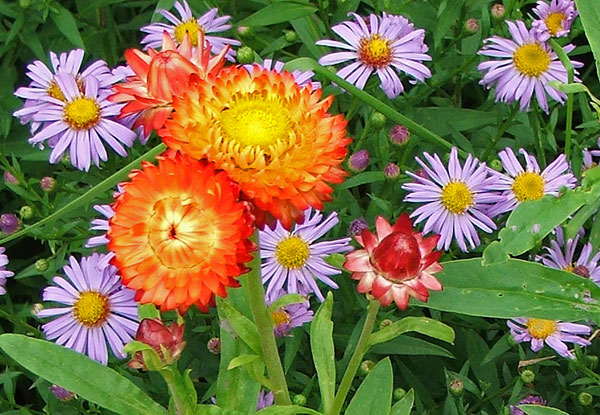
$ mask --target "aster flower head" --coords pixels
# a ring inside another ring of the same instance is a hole
[[[565,155],[561,154],[542,171],[539,166],[534,156],[530,155],[523,149],[518,150],[526,160],[526,168],[522,167],[512,149],[507,148],[498,154],[507,175],[490,169],[490,173],[497,179],[488,189],[501,192],[495,198],[494,204],[488,212],[492,217],[508,211],[512,211],[516,206],[522,202],[530,200],[537,200],[548,194],[557,196],[561,187],[574,188],[576,184],[576,179],[569,171],[569,167]]]
[[[506,321],[512,336],[516,342],[531,342],[530,346],[532,351],[537,352],[546,344],[557,352],[561,356],[574,359],[574,355],[568,349],[566,343],[571,343],[586,347],[592,343],[579,335],[589,335],[592,329],[587,325],[564,322],[552,320],[529,318],[516,318]]]
[[[440,235],[437,245],[438,249],[448,250],[454,237],[463,253],[468,251],[467,242],[472,250],[481,243],[477,232],[476,227],[488,233],[492,232],[497,227],[485,211],[494,199],[494,195],[489,193],[490,186],[494,184],[496,179],[489,175],[489,170],[484,163],[480,163],[477,159],[469,155],[463,166],[459,163],[457,149],[452,148],[448,168],[443,165],[436,153],[432,156],[427,153],[422,153],[429,166],[417,157],[417,161],[428,177],[408,172],[406,173],[413,178],[415,182],[403,184],[402,188],[410,193],[404,198],[406,202],[425,203],[410,215],[417,218],[415,224],[426,220],[423,233],[428,233],[432,231]]]
[[[303,87],[309,85],[314,89],[321,88],[321,82],[313,81],[312,78],[314,75],[314,71],[307,71],[295,70],[291,72],[291,73],[295,81],[299,86]],[[250,64],[242,65],[250,72],[252,72],[254,67],[256,66],[261,69],[272,70],[280,74],[284,69],[285,63],[280,61],[274,61],[271,59],[264,59],[261,64]]]
[[[6,267],[9,262],[8,257],[5,253],[5,248],[0,246],[0,295],[6,294],[6,289],[4,288],[6,281],[6,279],[14,276],[13,272],[7,270]]]
[[[121,359],[126,357],[122,350],[125,344],[131,341],[138,327],[138,312],[137,305],[133,298],[135,292],[124,287],[115,267],[104,264],[103,255],[95,253],[78,261],[74,257],[70,257],[69,264],[63,267],[66,279],[60,276],[53,277],[54,284],[45,288],[43,292],[43,301],[61,303],[65,306],[43,309],[36,314],[41,318],[58,317],[44,324],[42,328],[47,339],[83,354],[105,365],[108,361],[107,341],[115,356]]]
[[[568,35],[572,24],[578,13],[575,9],[575,3],[571,0],[551,0],[549,4],[543,0],[538,0],[537,4],[533,11],[539,19],[534,20],[531,27],[538,33],[541,40],[546,40],[551,37],[563,37]]]
[[[235,53],[229,46],[232,45],[238,46],[242,44],[238,40],[209,35],[207,34],[222,32],[231,28],[231,24],[226,23],[232,18],[229,16],[218,16],[218,8],[213,8],[198,18],[194,17],[191,9],[186,0],[175,2],[174,6],[178,13],[179,17],[167,10],[159,9],[158,13],[168,20],[170,24],[160,23],[153,23],[142,28],[141,31],[148,34],[140,41],[146,48],[157,48],[161,46],[162,42],[163,33],[167,32],[173,40],[179,44],[183,43],[185,35],[188,34],[192,48],[202,44],[203,38],[210,43],[213,54],[219,54],[226,48],[226,55],[228,60],[234,61]]]
[[[389,98],[395,98],[404,91],[404,87],[395,71],[404,73],[417,81],[423,82],[427,78],[431,77],[431,71],[421,62],[432,60],[427,54],[428,48],[424,42],[425,34],[424,29],[416,29],[404,16],[389,15],[384,12],[381,17],[373,14],[366,19],[354,13],[350,13],[356,21],[345,21],[331,28],[345,43],[334,40],[320,40],[315,44],[325,46],[335,47],[345,50],[326,55],[319,59],[319,63],[323,65],[333,65],[349,61],[354,61],[338,71],[337,75],[359,88],[363,89],[370,75],[375,72],[379,78],[381,88]]]
[[[582,170],[584,171],[591,168],[595,167],[599,164],[592,158],[596,157],[600,157],[600,150],[589,150],[585,147],[582,152],[583,162]]]
[[[293,328],[302,326],[305,323],[312,321],[315,313],[310,308],[310,304],[308,300],[298,303],[290,304],[279,308],[270,312],[274,323],[274,330],[276,337],[288,336],[290,332]],[[266,297],[267,304],[270,306],[273,302],[287,294],[286,290],[282,289],[270,298]]]
[[[561,104],[566,100],[566,94],[551,87],[548,82],[553,81],[568,82],[566,70],[550,46],[542,40],[534,29],[528,30],[522,21],[506,22],[512,39],[507,39],[495,36],[486,39],[486,44],[477,54],[501,59],[488,60],[478,65],[478,69],[485,74],[480,83],[488,88],[495,86],[495,100],[507,103],[519,101],[521,111],[528,110],[534,93],[539,106],[548,113],[548,106],[547,95]],[[565,53],[571,52],[576,46],[570,44],[563,47]],[[573,67],[578,68],[583,66],[580,62],[572,61]]]
[[[547,404],[546,400],[540,396],[534,395],[529,395],[519,401],[516,405],[510,405],[510,415],[526,415],[522,410],[517,407],[520,405],[533,405],[546,406]]]
[[[290,72],[261,69],[256,65],[251,73],[242,67],[225,67],[217,76],[195,83],[181,98],[175,99],[173,116],[159,133],[168,146],[198,159],[205,158],[227,172],[232,179],[239,184],[244,198],[254,205],[253,213],[259,226],[279,220],[289,230],[294,222],[302,221],[303,212],[308,208],[323,209],[323,202],[331,200],[332,184],[340,184],[347,174],[340,166],[345,158],[350,139],[346,137],[346,122],[342,115],[330,115],[327,111],[333,101],[333,95],[321,101],[321,90],[299,86]]]
[[[258,397],[257,406],[256,410],[259,411],[274,404],[274,395],[272,391],[266,392],[265,390],[261,389]]]
[[[298,293],[304,295],[314,293],[320,301],[324,301],[324,297],[317,283],[317,279],[336,290],[338,286],[330,277],[341,273],[341,270],[325,262],[325,257],[334,253],[342,253],[352,250],[349,244],[351,238],[344,238],[328,241],[315,242],[335,226],[340,221],[334,211],[324,220],[322,213],[308,209],[305,213],[305,218],[303,222],[295,225],[292,231],[286,230],[279,221],[272,230],[267,227],[259,232],[260,250],[261,257],[265,260],[261,266],[263,283],[267,284],[266,295],[270,303],[276,299],[283,287],[289,293]]]
[[[240,286],[235,278],[249,269],[243,264],[252,259],[250,252],[256,248],[249,238],[254,230],[251,216],[247,204],[238,200],[240,188],[222,171],[216,170],[212,163],[192,159],[179,153],[168,152],[158,157],[158,166],[146,162],[130,175],[131,181],[121,184],[123,190],[112,207],[114,212],[109,221],[108,238],[108,249],[114,253],[111,262],[119,268],[124,284],[137,291],[135,299],[142,303],[152,303],[160,307],[162,311],[176,309],[183,313],[193,304],[205,310],[214,302],[213,295],[227,296],[226,287]]]
[[[351,272],[352,279],[359,280],[357,291],[361,293],[370,293],[385,306],[394,301],[399,309],[407,309],[410,296],[427,303],[430,289],[436,291],[442,290],[442,285],[433,274],[441,271],[442,267],[437,261],[442,253],[433,251],[440,235],[424,238],[421,233],[414,231],[412,224],[407,214],[402,214],[393,226],[386,219],[380,216],[376,220],[376,234],[364,229],[360,234],[353,237],[364,248],[347,254],[344,268]]]
[[[108,157],[103,141],[122,157],[128,156],[125,147],[131,147],[136,137],[133,131],[111,119],[120,112],[121,105],[110,103],[105,94],[100,91],[97,79],[91,75],[87,78],[84,91],[80,90],[76,79],[73,75],[65,73],[58,73],[55,77],[57,85],[63,92],[65,97],[64,101],[49,97],[45,98],[49,105],[33,116],[33,120],[45,123],[38,133],[29,139],[30,144],[41,144],[47,142],[53,149],[50,155],[50,163],[58,163],[68,148],[72,165],[81,170],[88,171],[92,163],[99,167],[100,160],[106,161]]]

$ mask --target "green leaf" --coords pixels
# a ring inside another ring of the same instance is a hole
[[[335,354],[333,340],[333,324],[331,320],[333,305],[333,294],[329,291],[325,302],[320,306],[311,323],[310,330],[310,342],[312,355],[318,377],[318,381],[321,393],[321,397],[325,413],[329,412],[333,402],[335,390],[336,371],[334,358]]]
[[[58,28],[73,45],[80,48],[85,48],[84,44],[78,29],[76,20],[70,12],[65,8],[55,3],[54,6],[58,13],[51,13],[51,17]]]
[[[313,14],[319,10],[314,7],[300,4],[293,2],[280,1],[280,2],[273,3],[268,6],[245,18],[238,22],[238,26],[267,26],[288,21]]]
[[[369,171],[365,172],[359,173],[353,176],[346,180],[336,188],[340,189],[346,189],[354,187],[361,185],[385,180],[385,177],[381,171]]]
[[[385,358],[376,365],[368,374],[356,392],[347,409],[344,415],[385,415],[389,414],[392,400],[393,386],[393,373],[391,363],[389,358]]]
[[[223,300],[221,304],[223,312],[224,312],[229,323],[235,332],[257,355],[262,356],[262,351],[260,341],[257,329],[254,323],[248,318],[235,309],[227,300]]]
[[[260,359],[258,355],[252,354],[243,354],[231,359],[227,368],[229,370],[231,370],[238,367],[246,365],[258,359]]]
[[[242,412],[235,410],[223,408],[213,405],[198,405],[194,414],[195,415],[247,415],[247,412]]]
[[[148,303],[150,304],[138,304],[138,310],[139,320],[156,318],[160,318],[161,317],[160,312],[156,307],[154,304]]]
[[[415,109],[413,117],[415,121],[423,125],[427,125],[433,131],[443,136],[451,134],[453,130],[460,131],[465,131],[478,129],[487,125],[496,125],[497,121],[497,115],[493,112],[487,112],[468,109],[448,107],[425,107]]]
[[[121,415],[166,415],[167,411],[147,395],[133,383],[115,371],[79,353],[53,343],[16,334],[2,334],[0,338],[0,348],[8,355],[28,370],[52,383],[59,385],[79,395],[83,398]]]
[[[575,0],[576,5],[587,37],[595,58],[598,77],[600,81],[600,28],[598,24],[600,20],[600,10],[598,6],[597,0]]]
[[[560,91],[565,93],[569,93],[588,92],[588,88],[584,84],[578,83],[574,83],[570,84],[557,81],[549,81],[548,85]]]
[[[455,336],[454,332],[452,328],[436,320],[424,317],[406,317],[372,334],[369,342],[371,346],[380,343],[386,342],[393,339],[402,334],[408,332],[416,332],[451,343],[453,343]]]
[[[400,336],[392,340],[372,346],[369,350],[369,353],[388,355],[422,356],[438,356],[450,358],[454,358],[453,354],[444,348],[437,345],[418,338],[407,336]]]
[[[406,395],[392,407],[390,415],[410,415],[414,401],[414,390],[410,389]]]
[[[600,288],[592,281],[571,273],[547,267],[537,263],[514,259],[485,267],[479,258],[442,263],[444,270],[436,275],[444,287],[441,292],[431,292],[427,304],[412,300],[411,304],[424,306],[435,309],[477,316],[503,318],[522,317],[541,318],[572,321],[590,319],[600,323],[600,307],[596,299],[600,298]]]
[[[307,301],[305,297],[299,294],[287,294],[274,301],[268,308],[268,312],[273,312],[277,310],[282,307],[293,304],[303,303],[303,302]]]
[[[300,39],[314,58],[318,59],[326,53],[324,47],[315,45],[316,41],[321,38],[321,34],[314,20],[309,15],[301,18],[292,20],[290,23]]]
[[[309,408],[292,405],[281,406],[279,405],[272,405],[257,412],[257,415],[291,415],[300,414],[317,415],[321,415],[321,413]]]
[[[569,414],[556,408],[540,406],[541,405],[519,405],[518,407],[528,415],[569,415]]]

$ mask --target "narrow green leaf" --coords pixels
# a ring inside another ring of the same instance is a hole
[[[368,374],[359,387],[345,412],[345,415],[387,415],[390,413],[393,389],[393,373],[391,363],[388,357],[378,362],[375,366]]]
[[[322,37],[314,20],[309,15],[298,19],[295,19],[290,22],[293,28],[304,45],[313,56],[313,58],[318,59],[325,54],[325,48],[314,43]]]
[[[528,415],[569,415],[568,413],[555,408],[550,407],[546,407],[538,405],[519,405],[518,407]]]
[[[570,84],[566,83],[563,83],[559,81],[549,81],[548,85],[562,92],[567,93],[589,92],[588,88],[584,84],[578,83],[574,83]]]
[[[246,365],[260,358],[258,357],[260,356],[253,354],[243,354],[236,357],[230,361],[228,367],[226,369],[231,370],[238,367]]]
[[[223,408],[213,405],[198,405],[194,414],[195,415],[247,415],[247,412],[241,412],[236,410]]]
[[[330,290],[325,301],[319,308],[310,326],[310,337],[311,351],[317,374],[325,414],[329,412],[334,398],[335,388],[336,372],[334,356],[335,356],[333,340],[333,324],[331,320],[333,305],[333,296]]]
[[[271,312],[278,310],[280,308],[288,305],[302,303],[306,301],[306,297],[299,294],[287,294],[279,298],[268,307],[268,311]]]
[[[437,356],[449,358],[454,358],[453,354],[445,348],[418,338],[407,336],[400,336],[392,340],[372,346],[369,350],[369,353],[388,355],[422,356]]]
[[[450,327],[436,320],[424,317],[406,317],[372,334],[370,338],[370,346],[389,341],[406,332],[416,332],[451,343],[453,343],[455,337],[454,330]]]
[[[598,24],[600,21],[600,11],[597,0],[575,0],[578,12],[584,27],[585,33],[592,50],[596,63],[598,78],[600,81],[600,28]]]
[[[299,414],[318,415],[322,415],[322,414],[312,409],[293,405],[289,406],[272,405],[257,412],[257,415],[294,415]]]
[[[338,189],[346,189],[354,187],[361,185],[385,180],[385,177],[381,171],[371,171],[359,173],[351,177],[338,186]]]
[[[0,348],[8,355],[28,370],[52,383],[59,385],[102,407],[122,415],[166,415],[167,411],[147,395],[133,383],[115,371],[94,361],[83,355],[53,343],[16,334],[2,334],[0,338]]]
[[[410,389],[406,395],[392,407],[390,415],[410,415],[414,401],[414,390]]]
[[[280,1],[272,4],[241,20],[238,24],[240,26],[267,26],[288,21],[313,14],[319,9],[314,7],[300,4],[293,2]]]
[[[73,45],[80,48],[85,48],[85,46],[78,29],[76,20],[71,13],[67,9],[63,7],[58,4],[53,4],[57,11],[57,13],[51,13],[52,19],[58,28]]]
[[[227,300],[223,300],[221,304],[223,310],[226,316],[228,322],[231,326],[236,334],[258,355],[262,355],[262,351],[259,337],[257,329],[253,322],[233,307]]]

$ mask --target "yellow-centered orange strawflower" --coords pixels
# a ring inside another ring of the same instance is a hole
[[[183,95],[174,99],[173,105],[175,112],[159,133],[167,145],[198,159],[206,158],[228,173],[240,186],[244,199],[251,201],[255,207],[254,213],[259,225],[276,217],[288,230],[294,221],[301,221],[305,210],[310,207],[322,210],[324,201],[331,200],[332,184],[341,183],[347,174],[340,166],[346,155],[350,140],[346,135],[346,122],[341,115],[332,115],[327,112],[333,100],[332,96],[321,101],[321,89],[313,90],[311,86],[300,87],[290,73],[272,71],[255,66],[251,73],[242,67],[227,67],[214,76],[210,75],[204,80],[196,80]]]
[[[204,310],[213,303],[213,295],[226,296],[226,287],[239,285],[235,278],[248,270],[244,263],[252,259],[250,253],[256,247],[249,239],[254,229],[247,202],[239,202],[239,188],[222,170],[216,170],[213,164],[203,160],[199,161],[172,151],[158,157],[158,166],[147,162],[139,169],[130,174],[131,181],[120,185],[123,189],[113,206],[115,214],[110,220],[107,235],[109,240],[108,247],[115,255],[112,261],[119,269],[124,285],[137,291],[135,300],[144,303],[153,303],[163,310],[178,309],[183,313],[192,303]]]

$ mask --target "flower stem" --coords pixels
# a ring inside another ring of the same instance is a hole
[[[274,333],[274,324],[266,306],[264,289],[261,276],[261,269],[260,250],[258,247],[251,265],[252,270],[246,274],[247,279],[245,285],[250,307],[258,332],[264,361],[267,371],[269,379],[272,383],[275,402],[278,405],[290,405],[292,404],[285,376],[279,354]],[[258,244],[257,232],[255,233],[254,242]]]
[[[196,403],[192,393],[190,394],[185,384],[185,381],[179,370],[172,365],[160,370],[160,373],[167,384],[169,391],[175,405],[175,413],[178,415],[191,415],[195,413],[197,403]]]
[[[339,415],[343,404],[350,389],[353,380],[365,354],[369,347],[369,340],[375,324],[377,313],[380,307],[379,301],[375,300],[371,300],[368,307],[367,316],[362,331],[355,349],[343,377],[334,400],[331,410],[327,415]]]
[[[490,142],[483,155],[481,158],[482,161],[488,162],[488,157],[489,159],[490,154],[494,149],[496,145],[499,140],[510,126],[514,118],[518,111],[518,106],[514,105],[508,117],[500,127],[497,131],[496,135],[494,137]]]
[[[567,97],[565,137],[565,156],[569,159],[571,147],[572,127],[574,97],[574,93],[568,93]],[[556,53],[567,72],[567,82],[570,84],[574,83],[574,67],[564,50],[556,40],[551,38],[549,41],[555,53]]]

